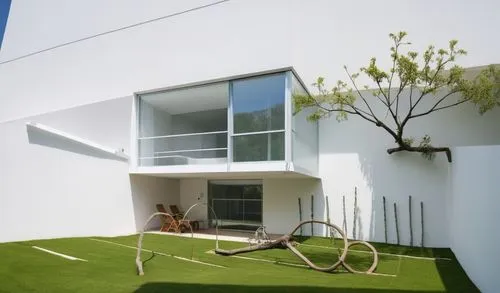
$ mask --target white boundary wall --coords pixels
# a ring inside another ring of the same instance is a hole
[[[451,168],[449,201],[450,213],[450,246],[464,269],[482,292],[497,292],[500,287],[500,280],[497,275],[500,270],[500,255],[498,251],[500,244],[500,235],[499,231],[500,215],[499,211],[500,203],[500,146],[459,147],[454,149],[455,161]]]

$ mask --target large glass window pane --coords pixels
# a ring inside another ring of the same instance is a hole
[[[187,88],[154,92],[140,95],[139,100],[138,142],[139,150],[139,165],[145,166],[200,164],[218,164],[227,162],[227,112],[229,97],[229,86],[228,82],[217,83]]]
[[[263,195],[261,183],[253,184],[250,181],[256,182],[261,180],[247,180],[243,183],[239,180],[216,180],[208,182],[208,202],[210,207],[214,209],[218,219],[220,228],[245,230],[247,229],[255,231],[256,227],[262,224],[262,201]],[[213,225],[214,216],[209,212],[209,218]]]
[[[233,81],[232,86],[232,98],[234,133],[244,133],[284,129],[285,97],[285,73],[270,75]]]
[[[283,132],[278,132],[276,133],[254,134],[250,135],[234,136],[233,139],[233,161],[236,162],[261,161],[273,161],[284,160],[285,154],[285,139],[284,141],[285,133]]]

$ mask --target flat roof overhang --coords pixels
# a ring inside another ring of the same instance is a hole
[[[296,167],[292,163],[280,162],[253,162],[249,163],[238,163],[224,164],[202,165],[188,165],[139,167],[129,170],[129,174],[144,175],[171,178],[234,178],[241,179],[264,178],[319,178],[317,174],[313,174],[304,169]]]
[[[232,75],[200,81],[192,82],[169,86],[156,88],[153,89],[141,90],[134,92],[134,95],[137,96],[154,93],[163,92],[182,89],[213,84],[223,82],[227,82],[235,80],[253,77],[271,74],[285,72],[290,71],[294,74],[298,81],[309,95],[311,95],[310,91],[293,66],[287,66],[285,67],[277,68],[255,72]]]

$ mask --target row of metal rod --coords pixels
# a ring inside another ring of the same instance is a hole
[[[354,197],[353,220],[352,239],[357,239],[356,229],[357,225],[357,199],[358,195],[357,186],[354,189]],[[408,208],[409,214],[409,220],[410,246],[413,246],[414,239],[413,238],[412,204],[412,197],[410,194],[409,199]],[[400,237],[398,221],[397,205],[396,202],[393,203],[394,213],[395,228],[397,244],[400,245]],[[386,199],[383,195],[383,203],[384,229],[385,243],[388,243],[387,214],[386,207]],[[423,203],[421,200],[420,204],[421,236],[421,247],[424,247],[424,218]],[[345,196],[342,196],[342,201],[343,219],[342,228],[347,234],[347,221],[345,200]],[[326,203],[326,212],[327,222],[331,224],[330,215],[330,208],[328,195],[325,197]],[[314,221],[314,195],[311,195],[311,202],[310,219]],[[299,212],[299,221],[303,222],[302,205],[301,197],[298,198]],[[314,235],[314,230],[313,223],[311,223],[311,235]],[[301,225],[300,231],[300,235],[303,235],[303,229]],[[327,235],[328,236],[328,231],[326,231]]]

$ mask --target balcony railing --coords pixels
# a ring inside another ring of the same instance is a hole
[[[187,165],[216,164],[227,163],[227,135],[228,131],[215,131],[213,132],[190,133],[159,136],[143,137],[139,138],[139,166],[156,166]]]

